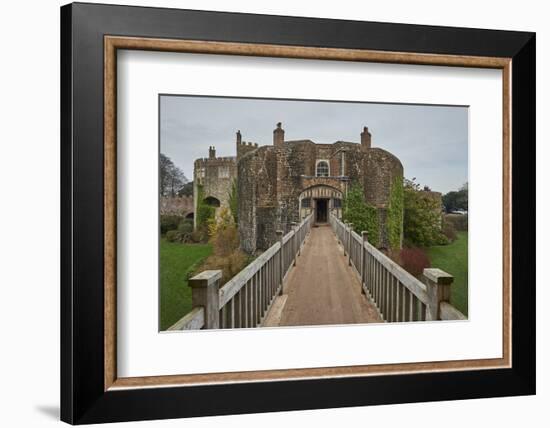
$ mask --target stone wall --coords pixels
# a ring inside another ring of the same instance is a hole
[[[232,183],[237,180],[237,162],[235,157],[215,157],[215,147],[209,148],[209,158],[203,158],[195,160],[194,167],[194,200],[197,201],[199,189],[201,185],[204,199],[211,198],[216,198],[219,202],[219,208],[228,207]],[[196,203],[194,209],[196,211]]]
[[[403,178],[403,167],[397,158],[385,150],[371,147],[371,135],[365,127],[361,136],[361,143],[338,141],[332,144],[317,144],[310,140],[283,141],[284,131],[279,123],[274,133],[274,144],[265,146],[243,142],[239,130],[236,137],[236,158],[215,158],[215,148],[210,148],[209,158],[196,160],[195,165],[195,183],[203,185],[205,197],[212,196],[219,200],[221,206],[227,205],[232,180],[237,179],[239,231],[242,249],[249,253],[267,249],[277,240],[276,230],[289,231],[291,223],[300,221],[300,200],[306,190],[321,186],[335,190],[329,198],[331,209],[334,195],[345,195],[351,183],[357,182],[363,186],[366,202],[379,210],[380,242],[387,245],[385,222],[392,184],[397,177]],[[329,165],[329,177],[316,177],[317,161],[326,160]],[[229,168],[229,174],[220,174],[219,168]]]
[[[160,215],[175,215],[184,217],[190,214],[194,214],[194,204],[192,196],[172,197],[168,197],[162,196],[160,199]]]

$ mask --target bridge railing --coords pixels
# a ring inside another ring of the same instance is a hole
[[[360,279],[363,293],[368,295],[375,304],[382,318],[388,322],[435,320],[466,319],[464,315],[449,303],[453,277],[440,269],[424,269],[422,281],[409,273],[383,253],[368,242],[367,233],[363,232],[361,236],[352,230],[352,224],[345,224],[335,216],[330,215],[330,223],[349,260],[349,264],[354,267]]]
[[[247,328],[260,326],[276,296],[282,293],[282,286],[285,278],[292,267],[296,265],[296,258],[300,255],[301,249],[312,226],[313,216],[309,215],[299,224],[294,223],[291,230],[284,236],[282,231],[278,231],[279,240],[250,264],[224,285],[220,288],[221,270],[211,270],[202,272],[189,280],[189,285],[192,289],[192,311],[175,323],[169,330],[209,329],[226,328]]]

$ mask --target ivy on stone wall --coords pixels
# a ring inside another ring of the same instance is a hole
[[[236,180],[233,180],[231,184],[231,185],[228,197],[229,204],[229,208],[233,217],[235,225],[236,224],[238,224],[238,199],[237,184]]]
[[[354,182],[343,199],[343,209],[342,218],[344,222],[351,223],[354,231],[359,234],[363,231],[368,231],[368,239],[371,244],[375,246],[379,246],[379,228],[378,213],[376,207],[366,204],[362,186]]]
[[[204,200],[204,191],[202,185],[198,185],[197,200],[196,225],[197,224],[197,229],[206,228],[209,220],[215,216],[215,207],[208,205]]]
[[[387,213],[386,225],[388,237],[388,241],[391,249],[397,249],[401,247],[401,238],[403,226],[404,206],[404,200],[403,179],[398,176],[393,179],[390,191],[390,195]]]

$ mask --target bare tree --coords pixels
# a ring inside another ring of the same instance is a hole
[[[160,186],[160,194],[164,196],[176,196],[181,189],[188,181],[188,180],[182,170],[174,164],[172,160],[167,156],[161,153],[159,161],[160,178],[159,188]]]

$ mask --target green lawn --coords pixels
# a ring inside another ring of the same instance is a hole
[[[205,244],[184,244],[167,242],[165,239],[161,239],[160,244],[160,329],[165,330],[172,325],[191,310],[191,290],[188,286],[187,275],[196,265],[212,253],[212,249],[211,245]]]
[[[451,290],[451,303],[464,314],[468,314],[468,232],[457,232],[457,238],[453,243],[443,246],[436,246],[428,248],[427,252],[430,259],[432,267],[438,268],[454,276],[454,281]]]

